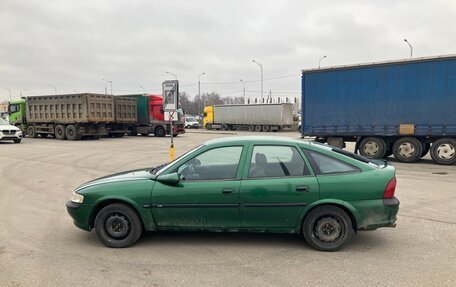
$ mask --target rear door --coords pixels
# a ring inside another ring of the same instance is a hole
[[[246,167],[241,185],[240,203],[241,205],[241,226],[244,228],[294,228],[299,225],[299,219],[305,206],[319,199],[319,188],[317,180],[313,173],[309,168],[309,164],[304,158],[302,151],[293,145],[271,145],[251,145],[247,159]]]

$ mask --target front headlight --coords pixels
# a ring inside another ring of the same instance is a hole
[[[70,200],[71,201],[75,203],[79,203],[82,204],[84,199],[84,196],[75,192],[74,191]]]
[[[22,136],[22,131],[18,130],[20,131],[16,131],[16,135],[21,136]]]

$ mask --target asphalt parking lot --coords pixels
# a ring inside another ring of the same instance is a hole
[[[456,286],[456,166],[441,166],[433,164],[428,156],[414,164],[401,164],[391,159],[391,163],[397,167],[398,184],[396,194],[401,202],[397,227],[380,229],[372,232],[360,232],[341,252],[325,253],[311,250],[300,237],[295,235],[227,233],[146,233],[135,246],[125,249],[110,249],[101,244],[93,231],[89,233],[75,228],[64,204],[70,197],[73,189],[83,182],[111,173],[148,166],[155,166],[168,160],[169,138],[139,137],[124,138],[76,141],[60,141],[52,139],[24,139],[21,144],[0,143],[0,286],[237,286]],[[175,139],[176,156],[211,138],[256,134],[247,132],[211,132],[193,130]],[[298,132],[268,134],[299,139]]]

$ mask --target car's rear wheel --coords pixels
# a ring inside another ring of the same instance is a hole
[[[322,251],[336,251],[342,248],[351,238],[353,234],[353,228],[351,220],[347,213],[339,207],[328,205],[327,205],[314,208],[306,217],[303,224],[302,232],[307,243],[314,249]]]
[[[119,248],[123,248],[128,247],[136,243],[141,236],[143,230],[141,221],[135,210],[134,210],[125,204],[119,203],[113,203],[100,210],[96,216],[94,224],[97,236],[100,241],[108,247]]]

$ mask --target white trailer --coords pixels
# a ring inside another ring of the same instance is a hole
[[[246,129],[259,132],[277,131],[283,129],[291,129],[293,122],[293,104],[289,103],[283,103],[279,104],[251,104],[229,105],[213,105],[213,123],[207,126],[208,129],[218,129],[227,130]]]

